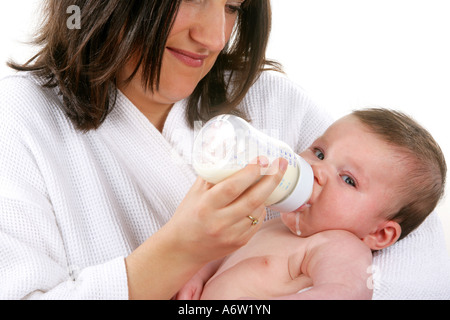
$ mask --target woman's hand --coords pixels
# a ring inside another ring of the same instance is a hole
[[[130,298],[169,299],[208,262],[224,257],[246,244],[261,226],[266,214],[264,202],[279,184],[287,168],[287,161],[283,159],[275,160],[269,169],[265,158],[260,158],[255,164],[251,164],[225,180],[215,185],[198,178],[176,211],[172,219],[162,228],[131,254],[126,260],[129,284]],[[258,225],[253,225],[248,216],[252,216],[260,221]]]
[[[276,160],[269,169],[266,158],[260,158],[256,164],[252,164],[220,183],[212,185],[199,177],[175,213],[168,227],[173,228],[173,233],[178,237],[184,248],[191,258],[205,263],[226,256],[246,244],[259,229],[264,221],[266,212],[264,202],[279,184],[287,167],[287,163],[284,159]],[[248,216],[254,217],[260,221],[258,225],[253,225]],[[269,171],[263,175],[263,171]]]

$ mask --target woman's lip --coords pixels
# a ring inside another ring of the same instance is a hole
[[[167,47],[168,51],[175,57],[183,63],[188,66],[197,68],[203,66],[204,60],[209,56],[207,55],[202,55],[183,50]]]

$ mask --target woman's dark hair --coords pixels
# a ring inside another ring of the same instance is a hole
[[[141,67],[142,73],[143,85],[152,90],[158,89],[162,58],[166,42],[182,0],[161,1],[155,0],[94,0],[46,0],[45,5],[46,18],[34,42],[42,48],[36,55],[23,65],[9,61],[9,66],[19,71],[30,71],[45,79],[45,87],[57,87],[64,100],[64,110],[77,129],[86,131],[98,128],[112,108],[111,98],[117,93],[117,78],[120,70],[124,67],[131,57],[138,57],[136,68],[128,80],[132,79]],[[271,26],[271,12],[269,0],[246,0],[242,5],[242,12],[238,15],[233,41],[222,51],[210,73],[203,79],[189,98],[187,116],[191,126],[198,120],[206,120],[218,113],[238,113],[236,107],[259,76],[265,66],[279,70],[278,64],[265,60],[265,54]],[[68,8],[74,5],[81,9],[81,28],[68,28],[67,21],[70,16]]]

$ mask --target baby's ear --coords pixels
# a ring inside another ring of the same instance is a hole
[[[388,220],[381,224],[377,230],[363,238],[362,241],[373,250],[380,250],[384,248],[388,247],[395,243],[399,238],[401,234],[401,227],[396,221]]]

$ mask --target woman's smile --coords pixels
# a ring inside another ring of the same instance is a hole
[[[204,64],[205,59],[208,58],[208,55],[202,55],[187,51],[170,47],[167,47],[167,50],[176,58],[184,64],[189,67],[198,68],[202,67]]]

